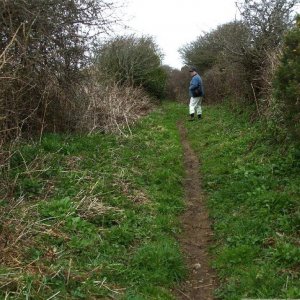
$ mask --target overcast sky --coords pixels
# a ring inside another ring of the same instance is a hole
[[[178,53],[178,49],[185,44],[193,41],[204,32],[215,28],[220,25],[238,18],[238,10],[235,4],[236,0],[127,0],[127,5],[124,9],[125,24],[131,28],[133,33],[138,35],[145,34],[153,36],[157,44],[165,55],[163,63],[169,65],[174,68],[181,68],[183,64]]]

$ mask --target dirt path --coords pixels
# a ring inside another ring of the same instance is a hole
[[[207,210],[205,206],[203,194],[201,188],[201,182],[199,174],[199,162],[188,141],[186,135],[186,129],[181,121],[178,126],[184,151],[184,163],[186,171],[185,185],[185,194],[187,207],[185,212],[182,217],[181,221],[183,225],[183,231],[179,239],[182,249],[184,253],[189,273],[187,280],[175,289],[175,295],[178,299],[213,300],[213,291],[216,286],[215,274],[209,265],[209,259],[208,250],[212,237],[212,229],[211,231]]]

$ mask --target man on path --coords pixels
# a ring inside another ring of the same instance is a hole
[[[190,98],[189,109],[190,117],[189,121],[193,121],[195,116],[195,112],[197,113],[198,119],[201,119],[202,115],[202,111],[201,104],[204,94],[204,92],[202,80],[197,71],[195,67],[191,67],[189,70],[190,73],[192,78],[190,82],[189,91]]]

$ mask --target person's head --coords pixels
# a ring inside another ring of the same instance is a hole
[[[189,74],[190,72],[191,76],[195,76],[193,75],[197,74],[197,69],[194,67],[190,67],[189,70]]]

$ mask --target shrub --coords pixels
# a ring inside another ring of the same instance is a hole
[[[249,31],[243,23],[239,22],[229,22],[218,27],[214,30],[199,37],[193,42],[180,49],[181,55],[186,64],[196,66],[203,77],[205,88],[206,98],[211,102],[221,101],[224,97],[229,96],[236,98],[246,98],[249,94],[249,89],[250,85],[246,86],[247,77],[246,76],[246,70],[243,64],[243,49],[249,38]]]
[[[167,76],[166,91],[166,95],[167,99],[175,100],[178,101],[186,103],[189,98],[189,94],[188,90],[190,79],[191,81],[190,75],[187,68],[185,67],[180,70],[176,69],[174,69],[168,66],[164,66],[165,71],[166,69]]]
[[[266,70],[272,71],[270,56],[280,48],[285,33],[291,26],[293,19],[293,11],[299,1],[297,0],[245,0],[237,3],[241,16],[241,21],[235,21],[224,24],[209,32],[199,37],[179,50],[183,59],[186,64],[197,66],[204,78],[209,78],[206,88],[206,95],[213,95],[214,101],[223,95],[233,97],[236,99],[240,98],[243,103],[245,98],[251,104],[256,104],[257,115],[261,116],[265,106],[263,99],[265,96],[266,88],[269,88],[265,81],[266,77]]]
[[[297,25],[286,35],[281,62],[276,73],[274,81],[274,91],[275,97],[283,103],[285,108],[283,112],[285,117],[285,121],[293,137],[300,138],[300,15],[297,18]]]
[[[30,134],[41,133],[45,130],[50,131],[64,131],[73,129],[85,104],[80,97],[82,74],[80,68],[88,62],[86,53],[90,36],[85,32],[87,23],[96,32],[107,30],[113,20],[107,15],[112,9],[112,5],[105,0],[101,1],[93,0],[88,1],[72,0],[63,1],[57,0],[18,0],[12,1],[0,0],[0,21],[1,25],[0,34],[0,134],[1,139],[6,140],[12,139],[24,132]]]
[[[79,124],[79,130],[86,132],[98,131],[105,132],[114,132],[122,135],[126,135],[130,124],[134,123],[139,117],[148,113],[151,108],[151,99],[142,88],[132,86],[123,84],[122,86],[113,82],[105,84],[97,80],[94,73],[89,74],[89,82],[86,83],[86,90],[88,97],[88,106]]]
[[[141,86],[151,95],[155,97],[161,98],[164,92],[166,79],[166,74],[161,65],[161,60],[162,56],[157,46],[151,37],[141,37],[139,38],[132,35],[131,36],[117,37],[102,44],[96,52],[95,67],[99,82],[115,82],[119,84],[131,85],[137,87]]]

